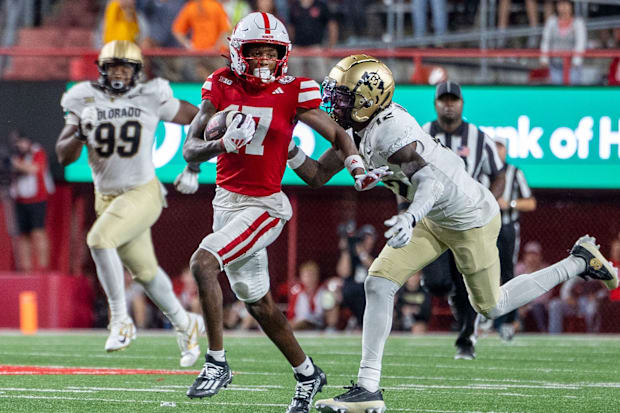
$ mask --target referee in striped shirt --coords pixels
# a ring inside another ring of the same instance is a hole
[[[521,212],[529,212],[536,209],[537,204],[522,170],[511,164],[505,163],[505,185],[503,193],[498,199],[501,212],[502,225],[498,239],[498,246],[500,258],[501,274],[501,283],[504,284],[513,278],[515,265],[519,254],[520,238],[520,225],[519,221]],[[514,336],[514,323],[516,316],[516,309],[494,321],[502,341],[510,341]],[[498,153],[502,162],[506,163],[507,145],[506,137],[494,137]]]
[[[463,101],[460,84],[448,80],[437,85],[435,96],[435,108],[438,120],[425,124],[423,128],[426,132],[456,153],[463,159],[467,171],[474,179],[479,180],[485,175],[490,181],[490,190],[498,199],[504,191],[504,165],[497,152],[495,142],[474,124],[464,121],[462,117]],[[433,295],[445,295],[448,291],[450,306],[460,329],[455,345],[458,349],[454,359],[471,360],[475,358],[475,350],[474,325],[477,314],[470,304],[463,278],[457,268],[452,252],[449,250],[438,259],[424,269],[424,285]]]

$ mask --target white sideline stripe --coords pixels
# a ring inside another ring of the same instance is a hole
[[[128,400],[118,399],[96,398],[80,398],[60,396],[41,396],[19,395],[4,395],[0,394],[0,398],[13,399],[29,399],[52,400],[90,401],[98,401],[120,403],[136,403],[161,405],[162,400]],[[447,413],[513,413],[515,412],[497,411],[465,411],[461,410],[457,411],[422,409],[394,408],[390,408],[390,411],[408,412]],[[209,399],[209,405],[232,406],[267,407],[287,407],[287,404],[263,403],[243,403],[221,402],[215,402]],[[176,404],[197,405],[204,405],[204,401],[175,401]]]
[[[68,386],[67,388],[76,390],[80,389],[84,389],[94,391],[108,391],[131,392],[144,392],[167,393],[177,393],[176,388],[180,388],[187,389],[187,386],[175,386],[175,390],[166,388],[163,388],[163,386],[157,386],[157,388],[144,388],[140,389],[136,388],[118,388],[96,387],[86,387]],[[268,389],[255,388],[245,387],[236,387],[232,388],[227,388],[223,390],[241,391],[262,392],[268,391]],[[171,387],[170,385],[165,387]]]
[[[59,396],[42,396],[20,395],[0,395],[0,398],[15,399],[33,399],[56,400],[88,401],[97,401],[121,403],[138,403],[149,404],[154,403],[158,405],[162,404],[162,400],[135,400],[119,399],[97,398],[82,398]],[[217,402],[216,402],[209,400],[209,405],[238,406],[248,406],[271,407],[287,407],[287,404],[251,403]],[[201,405],[204,405],[204,401],[175,401],[176,404]],[[407,412],[412,410],[403,410]]]
[[[69,358],[75,358],[79,355],[79,357],[105,359],[113,359],[118,356],[111,354],[85,354],[83,355],[74,353],[65,353],[47,352],[49,353],[41,352],[0,352],[0,355],[15,356],[21,355],[36,356],[50,357]],[[169,356],[167,357],[151,356],[147,356],[127,355],[123,354],[123,359],[163,359],[178,360],[178,356],[176,357]],[[68,368],[77,368],[79,367],[72,366]],[[120,368],[126,368],[125,366]]]
[[[65,393],[95,393],[95,391],[89,390],[84,390],[72,389],[68,387],[69,390],[57,389],[52,389],[30,388],[0,388],[3,392],[6,391],[18,391],[22,392],[29,391],[36,392]]]
[[[540,380],[523,380],[506,378],[500,379],[473,377],[460,378],[456,377],[436,376],[405,376],[383,375],[383,379],[417,380],[450,381],[477,381],[482,382],[481,386],[496,387],[519,387],[528,388],[528,387],[553,389],[589,387],[604,388],[620,388],[620,382],[591,382],[559,383]],[[271,376],[289,376],[288,372],[279,373],[271,372],[245,371],[234,370],[235,374],[246,375]],[[82,368],[106,370],[107,369],[123,369],[126,367],[95,366]],[[283,386],[275,385],[246,385],[243,387],[270,388],[283,388]],[[60,368],[74,368],[74,366],[53,365],[51,366],[35,366],[37,367]],[[335,374],[331,373],[329,377],[340,377],[351,378],[350,374]],[[470,386],[451,386],[448,388],[481,388],[474,385]],[[187,386],[155,386],[161,388],[184,388]],[[546,369],[523,369],[529,371],[541,371]],[[412,384],[411,386],[423,386],[432,387],[432,385],[426,385]],[[229,385],[229,387],[235,388],[235,385]],[[169,370],[172,371],[186,371],[184,370]],[[451,368],[451,366],[442,366],[446,368]],[[470,365],[467,365],[468,368],[474,368]],[[498,370],[493,368],[487,368],[493,370]],[[492,382],[501,384],[490,384]],[[78,387],[68,387],[71,388],[80,388]],[[337,388],[342,386],[333,386]]]

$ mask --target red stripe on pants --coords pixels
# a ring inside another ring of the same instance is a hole
[[[278,224],[279,220],[278,218],[273,218],[273,220],[263,227],[248,244],[242,248],[229,258],[223,260],[223,264],[225,265],[242,255],[250,249],[262,235],[272,228]]]
[[[238,245],[249,237],[263,222],[269,218],[268,212],[264,212],[242,233],[232,241],[224,247],[217,252],[221,257],[232,250]]]

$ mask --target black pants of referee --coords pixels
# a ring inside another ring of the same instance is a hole
[[[506,283],[514,277],[514,272],[516,257],[518,252],[519,236],[520,229],[518,221],[507,224],[503,224],[500,231],[497,242],[497,246],[499,251],[501,274],[501,284]],[[517,311],[515,310],[497,319],[494,324],[497,327],[504,323],[510,323],[515,322]]]
[[[437,296],[448,296],[452,312],[457,322],[459,333],[455,344],[458,348],[462,346],[467,347],[474,345],[471,339],[474,332],[475,319],[477,314],[470,303],[462,274],[457,269],[453,253],[449,249],[432,263],[426,266],[423,270],[423,287],[431,294]]]

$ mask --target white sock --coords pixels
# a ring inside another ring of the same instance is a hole
[[[189,316],[174,293],[171,282],[168,276],[159,266],[157,272],[153,280],[147,283],[140,283],[144,286],[145,291],[148,296],[164,314],[168,318],[176,330],[185,330],[189,325]]]
[[[314,365],[308,356],[307,355],[303,363],[298,366],[294,367],[293,368],[294,372],[302,375],[307,377],[312,375],[315,371]]]
[[[373,276],[368,276],[365,282],[365,289],[366,303],[363,321],[362,352],[362,358],[358,375],[358,385],[371,392],[376,392],[379,388],[382,358],[385,343],[391,330],[394,304],[394,296],[400,287],[397,283],[384,278]]]
[[[125,298],[124,273],[123,266],[115,248],[96,249],[98,248],[90,248],[91,255],[96,266],[97,274],[99,280],[106,294],[110,311],[110,323],[121,321],[127,318],[128,316]]]
[[[209,349],[207,353],[209,355],[216,361],[221,362],[225,362],[226,360],[225,355],[225,351],[224,349],[216,351],[214,350]]]
[[[501,292],[500,298],[495,308],[491,309],[489,313],[490,318],[494,319],[512,311],[530,302],[541,295],[547,292],[557,285],[570,279],[582,273],[586,268],[584,260],[574,256],[569,256],[561,261],[548,267],[530,274],[523,274],[515,277],[505,284],[501,286],[500,292]]]

